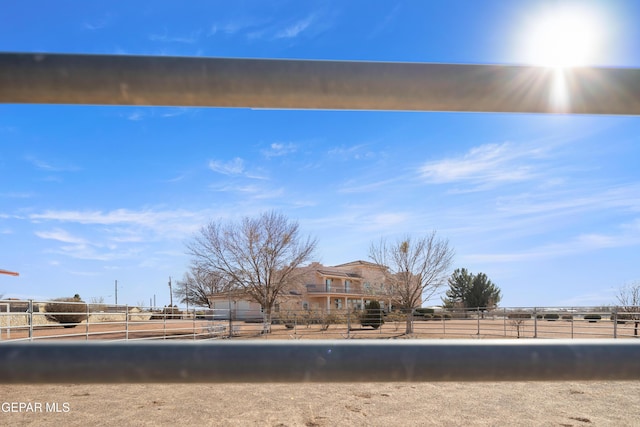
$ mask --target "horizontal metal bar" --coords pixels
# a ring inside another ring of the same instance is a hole
[[[118,105],[239,107],[281,109],[320,109],[556,113],[631,115],[640,115],[640,69],[602,68],[568,68],[561,74],[553,69],[528,66],[287,60],[91,55],[2,53],[0,57],[0,103],[79,104]],[[556,90],[567,90],[559,96]]]
[[[598,340],[594,341],[495,340],[478,342],[474,340],[394,341],[363,340],[359,341],[317,341],[311,342],[267,341],[184,343],[145,343],[99,344],[92,343],[36,344],[0,344],[0,383],[154,383],[299,382],[384,382],[449,381],[554,381],[577,380],[640,380],[640,343],[635,341]]]

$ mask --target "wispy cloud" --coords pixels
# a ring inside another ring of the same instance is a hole
[[[291,40],[299,37],[303,35],[309,36],[313,36],[326,30],[330,25],[326,19],[320,22],[318,13],[314,13],[302,18],[293,20],[276,22],[271,19],[241,18],[213,23],[207,33],[208,38],[220,35],[228,37],[243,37],[250,41],[263,40]]]
[[[109,261],[124,258],[138,252],[140,250],[132,247],[122,249],[116,244],[98,240],[94,241],[90,241],[87,239],[73,235],[65,230],[58,228],[48,231],[36,231],[35,235],[43,239],[52,240],[63,243],[57,249],[48,251],[49,252],[74,258],[88,260]],[[117,241],[115,238],[111,240]]]
[[[293,153],[297,151],[297,145],[292,143],[272,143],[268,149],[262,150],[262,154],[267,158],[284,156]]]
[[[87,242],[85,239],[78,237],[72,235],[66,231],[61,229],[55,229],[50,231],[39,231],[35,232],[35,235],[43,239],[47,239],[54,240],[66,243],[70,243],[82,245],[86,244]]]
[[[143,109],[137,108],[123,113],[119,116],[131,121],[140,121],[149,119],[170,118],[179,117],[184,115],[193,114],[193,109],[185,108],[150,107],[148,107]]]
[[[34,197],[34,193],[28,192],[11,192],[7,193],[0,193],[0,197],[18,199],[26,199]]]
[[[620,226],[618,231],[607,234],[603,233],[585,233],[581,234],[562,242],[553,243],[521,251],[510,251],[509,253],[475,254],[467,255],[464,257],[467,261],[477,263],[503,263],[518,262],[554,258],[595,251],[606,249],[627,247],[640,245],[640,227],[636,223],[631,226],[633,231],[629,232],[629,225],[624,225]]]
[[[538,147],[532,147],[526,144],[515,144],[507,142],[500,144],[488,144],[473,148],[460,157],[438,160],[425,163],[419,170],[420,175],[426,182],[439,184],[450,183],[469,183],[474,185],[489,186],[503,183],[524,181],[532,179],[537,176],[535,168],[532,164],[533,160],[544,158],[545,150]]]
[[[369,36],[369,38],[374,38],[387,29],[396,21],[398,15],[401,8],[401,4],[397,4],[382,20],[373,30]]]
[[[26,160],[38,169],[45,171],[52,172],[74,172],[79,170],[79,168],[75,166],[71,165],[67,165],[50,161],[43,160],[34,156],[27,156]]]
[[[213,171],[221,174],[228,175],[239,175],[243,173],[245,169],[244,166],[244,162],[242,158],[237,157],[227,162],[217,160],[213,160],[209,161],[208,167]]]
[[[112,21],[114,17],[112,14],[108,14],[102,18],[84,21],[82,28],[89,31],[96,31],[101,30],[108,27]]]
[[[229,36],[241,33],[257,31],[255,29],[262,26],[269,21],[244,17],[224,22],[217,22],[212,24],[207,35],[210,36],[221,34]]]
[[[108,22],[106,19],[104,20],[93,22],[86,22],[82,24],[83,29],[91,31],[95,31],[100,30],[107,27]]]
[[[363,160],[375,158],[377,156],[376,152],[370,150],[366,144],[360,144],[351,146],[344,147],[346,146],[335,147],[329,150],[327,154],[332,158],[344,161],[355,160]]]
[[[60,210],[48,210],[41,213],[29,214],[28,219],[35,223],[40,223],[51,221],[84,225],[120,225],[134,228],[130,231],[131,235],[136,235],[143,230],[152,230],[156,233],[168,237],[181,237],[194,231],[202,225],[209,216],[209,212],[201,211],[173,210],[166,211],[146,210],[135,211],[124,209],[118,209],[110,211],[88,211]]]
[[[274,38],[279,39],[288,39],[297,37],[303,32],[308,29],[314,20],[314,15],[311,15],[295,22],[282,29],[275,34]]]
[[[159,42],[172,43],[176,43],[193,44],[198,42],[200,37],[202,33],[202,30],[196,30],[186,35],[169,35],[166,29],[162,34],[149,34],[149,40]]]

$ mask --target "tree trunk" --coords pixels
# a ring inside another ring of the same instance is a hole
[[[271,320],[272,316],[271,311],[271,306],[268,306],[264,308],[263,319],[263,334],[266,334],[270,333],[271,329]]]
[[[412,310],[410,310],[407,312],[406,323],[406,329],[405,333],[408,334],[412,334],[413,332],[413,315]]]

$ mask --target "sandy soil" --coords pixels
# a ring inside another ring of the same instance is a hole
[[[123,425],[288,426],[393,426],[398,425],[487,426],[637,426],[640,422],[640,382],[563,382],[553,383],[518,382],[514,383],[394,383],[328,384],[128,385],[20,385],[0,386],[0,402],[42,402],[43,412],[0,413],[0,425],[51,426]],[[45,403],[57,403],[59,410],[69,412],[47,413]]]

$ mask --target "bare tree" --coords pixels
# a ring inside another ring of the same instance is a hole
[[[224,277],[261,305],[264,311],[265,331],[271,322],[271,312],[278,296],[290,287],[295,286],[304,273],[304,269],[297,268],[309,260],[315,250],[317,243],[315,239],[301,237],[298,223],[290,220],[282,214],[271,211],[262,214],[255,218],[245,217],[238,222],[213,221],[201,229],[192,242],[187,245],[188,252],[193,258],[193,265],[200,270]]]
[[[430,299],[446,282],[448,271],[455,252],[450,248],[447,240],[438,239],[434,230],[428,236],[413,240],[409,235],[390,244],[383,239],[377,244],[371,244],[369,256],[372,261],[382,267],[386,267],[385,282],[386,290],[399,307],[407,313],[406,327],[406,334],[413,333],[412,310],[417,307],[421,306],[422,302]]]
[[[191,271],[184,274],[183,279],[177,282],[174,293],[180,299],[181,303],[185,303],[195,306],[211,308],[211,302],[209,297],[214,294],[231,290],[228,282],[222,275],[217,272],[213,272],[202,269],[192,265]]]
[[[633,283],[623,286],[619,291],[616,297],[619,304],[618,311],[622,313],[617,315],[619,320],[634,320],[634,336],[638,336],[638,330],[640,322],[640,282],[633,282]]]

